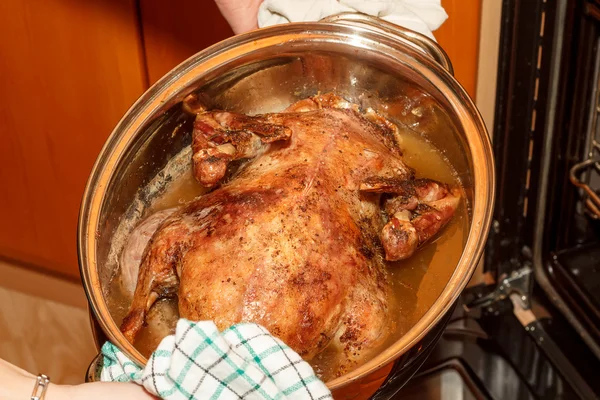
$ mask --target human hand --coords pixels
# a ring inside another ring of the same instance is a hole
[[[252,30],[258,28],[257,16],[259,7],[263,0],[215,0],[215,1],[221,12],[233,30],[237,34],[244,33]]]
[[[36,380],[36,377],[17,367],[1,359],[0,360],[0,399],[5,400],[11,400],[24,399],[30,397]]]

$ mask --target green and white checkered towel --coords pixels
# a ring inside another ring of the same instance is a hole
[[[274,337],[262,326],[250,323],[237,324],[220,333],[213,322],[207,321],[195,323],[181,318],[177,325],[175,334],[164,338],[156,351],[152,354],[143,370],[126,357],[118,348],[108,342],[102,348],[104,359],[101,380],[123,382],[134,381],[142,385],[150,392],[164,399],[172,400],[187,399],[332,399],[331,393],[323,382],[318,379],[310,365],[280,340]]]

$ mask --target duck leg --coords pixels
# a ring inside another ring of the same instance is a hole
[[[160,299],[176,295],[179,287],[179,274],[184,253],[188,246],[189,236],[188,231],[181,219],[168,218],[153,236],[148,246],[139,269],[138,282],[134,293],[134,297],[128,313],[121,324],[121,330],[126,338],[133,343],[136,336],[145,323],[146,315],[155,302]]]
[[[413,255],[416,250],[439,232],[452,218],[460,202],[460,192],[442,183],[427,179],[405,180],[390,178],[371,177],[365,180],[360,187],[360,191],[391,194],[391,196],[384,201],[383,208],[389,219],[381,232],[380,237],[388,261],[396,261],[406,259]]]

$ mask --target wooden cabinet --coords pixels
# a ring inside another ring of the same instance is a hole
[[[78,277],[76,249],[76,227],[81,196],[89,173],[99,151],[112,129],[127,109],[145,89],[142,43],[137,22],[137,13],[134,0],[77,1],[73,0],[8,0],[0,3],[0,255],[73,277]]]
[[[0,256],[75,278],[78,274],[76,251],[76,227],[81,196],[92,165],[105,140],[123,114],[145,89],[173,67],[198,51],[233,34],[213,2],[208,0],[146,0],[138,2],[134,0],[11,0],[0,2],[0,161]],[[436,35],[454,63],[457,76],[471,94],[475,93],[480,0],[443,0],[451,18]]]

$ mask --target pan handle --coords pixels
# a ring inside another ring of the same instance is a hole
[[[90,364],[86,372],[85,379],[86,383],[96,382],[100,382],[100,374],[103,363],[102,353],[98,353],[100,354],[96,355]]]
[[[321,19],[320,22],[335,23],[352,26],[366,27],[388,35],[408,45],[437,62],[439,64],[453,76],[454,72],[450,59],[443,49],[434,41],[428,37],[416,32],[376,17],[365,14],[353,12],[344,12]]]

